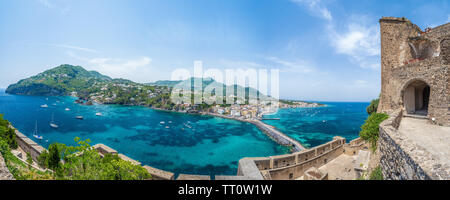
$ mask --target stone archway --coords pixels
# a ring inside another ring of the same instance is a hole
[[[404,89],[403,96],[403,105],[405,110],[407,114],[411,114],[427,116],[428,114],[428,108],[430,100],[430,87],[425,81],[419,80],[414,80],[407,83],[407,84]]]

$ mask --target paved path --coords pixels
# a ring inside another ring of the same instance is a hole
[[[427,120],[404,117],[401,122],[399,128],[399,133],[415,143],[420,146],[424,148],[431,153],[433,157],[440,160],[440,162],[450,165],[450,127],[444,127],[430,124]]]
[[[356,155],[352,156],[344,154],[341,154],[341,155],[324,165],[318,169],[322,171],[328,173],[328,180],[355,180],[356,178],[356,174],[354,170],[354,166],[356,161],[357,156]],[[304,176],[302,176],[295,180],[304,180]]]

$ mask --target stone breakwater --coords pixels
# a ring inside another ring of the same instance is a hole
[[[267,135],[276,142],[281,145],[286,146],[291,146],[293,147],[292,151],[294,152],[298,152],[307,149],[297,141],[291,138],[283,133],[279,131],[274,127],[264,123],[259,120],[255,119],[241,119],[217,114],[209,113],[201,113],[201,114],[214,116],[233,120],[238,120],[238,121],[250,123],[256,126]]]
[[[1,152],[0,154],[0,180],[14,180],[14,177],[13,176],[9,171],[4,160],[4,157],[3,159]]]

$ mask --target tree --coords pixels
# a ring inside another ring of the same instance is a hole
[[[48,151],[45,150],[45,151],[40,154],[37,159],[39,166],[43,167],[44,168],[49,168],[48,163],[49,154]]]
[[[370,115],[373,113],[376,113],[378,108],[379,102],[379,98],[377,99],[372,100],[370,105],[366,108],[367,113]]]
[[[60,152],[56,143],[49,145],[48,165],[49,168],[55,170],[59,168],[60,166],[60,160],[61,160],[60,156]]]
[[[107,154],[103,157],[94,149],[89,145],[90,141],[88,140],[82,140],[78,137],[74,139],[78,144],[78,146],[67,146],[63,144],[57,144],[59,151],[63,158],[64,162],[57,171],[57,179],[76,180],[143,180],[151,178],[151,176],[146,169],[139,165],[136,165],[128,161],[123,160],[117,155]]]
[[[32,158],[29,152],[27,152],[26,157],[27,155],[27,159],[26,160],[28,164],[29,169],[31,170],[31,169],[33,162]]]

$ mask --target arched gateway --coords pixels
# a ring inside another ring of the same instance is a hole
[[[428,108],[430,100],[430,86],[425,82],[421,80],[415,80],[410,82],[405,85],[403,93],[403,104],[405,111],[409,114],[422,115],[427,116],[428,114]]]

